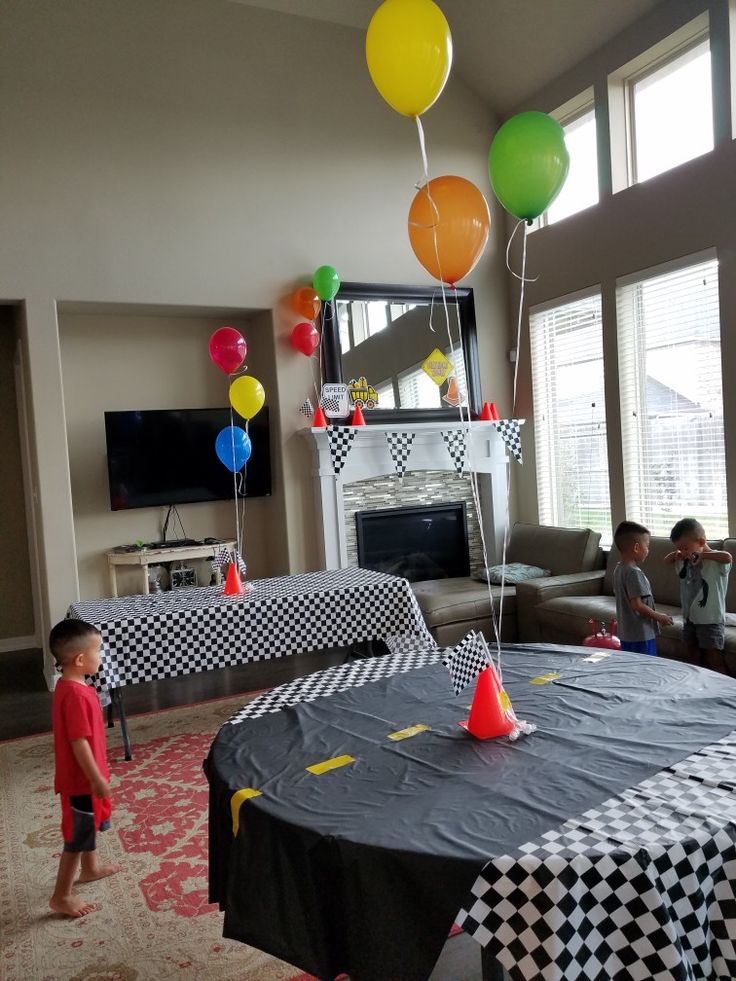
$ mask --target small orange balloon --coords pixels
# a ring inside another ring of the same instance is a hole
[[[320,313],[321,307],[321,301],[315,290],[311,286],[298,288],[292,295],[291,300],[292,309],[303,318],[307,320],[316,320]]]
[[[418,191],[411,204],[408,219],[408,231],[412,248],[420,263],[435,278],[453,286],[473,269],[481,257],[489,237],[490,219],[488,205],[482,193],[472,182],[458,176],[442,176],[431,180]]]

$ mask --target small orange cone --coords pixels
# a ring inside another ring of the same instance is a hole
[[[507,735],[515,729],[515,723],[507,714],[503,706],[500,685],[493,665],[489,665],[479,675],[468,721],[459,723],[478,739],[487,739]]]
[[[352,416],[351,422],[350,424],[352,427],[365,426],[366,424],[362,411],[360,404],[356,404]]]
[[[500,416],[497,408],[495,402],[492,402],[490,405],[491,418],[494,420],[500,420]]]
[[[484,402],[480,416],[478,421],[492,421],[494,417],[493,416],[489,402]]]
[[[242,582],[236,563],[232,562],[229,567],[225,585],[222,595],[233,595],[242,594],[248,591],[247,587]]]
[[[327,421],[322,407],[318,405],[315,411],[312,423],[312,428],[327,428]]]

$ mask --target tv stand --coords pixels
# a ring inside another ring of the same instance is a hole
[[[213,558],[216,553],[225,548],[231,553],[236,549],[235,540],[226,540],[205,544],[190,540],[185,540],[193,543],[184,545],[169,542],[152,544],[139,549],[125,550],[111,550],[106,553],[109,568],[111,596],[118,597],[117,566],[132,566],[141,568],[142,578],[142,594],[149,594],[149,583],[148,570],[149,566],[195,559]]]

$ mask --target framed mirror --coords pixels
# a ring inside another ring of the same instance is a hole
[[[460,406],[469,406],[472,418],[480,413],[480,382],[473,294],[471,289],[446,290],[447,315],[441,288],[355,283],[343,283],[335,299],[326,305],[322,341],[324,379],[326,383],[365,382],[366,423],[395,424],[458,420]]]

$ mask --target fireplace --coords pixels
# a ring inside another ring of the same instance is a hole
[[[355,516],[359,565],[364,568],[386,572],[403,577],[413,582],[470,575],[470,563],[466,506],[464,500],[416,507],[405,507],[357,512]]]

